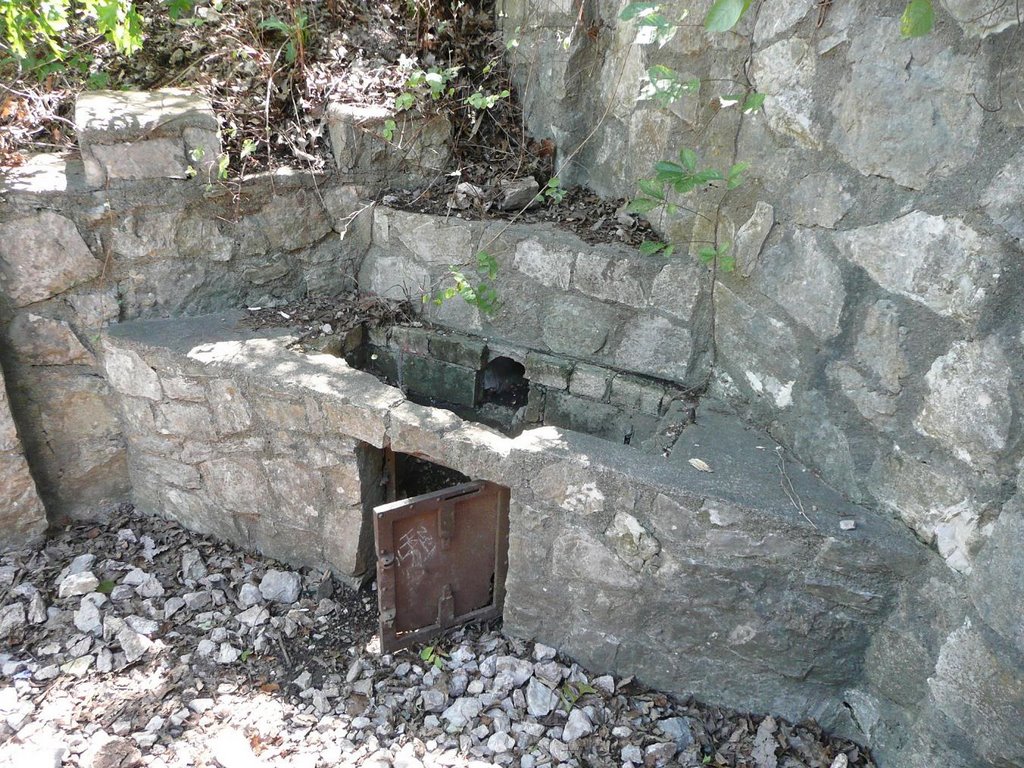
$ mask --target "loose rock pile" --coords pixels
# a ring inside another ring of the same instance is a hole
[[[75,524],[38,552],[15,553],[0,561],[0,766],[123,768],[135,766],[353,766],[411,768],[426,766],[701,766],[869,766],[872,762],[851,743],[826,739],[812,726],[791,726],[770,717],[754,718],[646,692],[631,680],[597,676],[559,658],[553,648],[510,639],[485,626],[466,629],[419,653],[380,654],[375,640],[375,595],[335,588],[329,575],[313,570],[299,573],[194,535],[170,523],[141,517],[125,506],[104,525]]]

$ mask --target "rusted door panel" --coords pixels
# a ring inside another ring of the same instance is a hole
[[[500,616],[504,597],[504,582],[507,569],[508,489],[483,481],[476,481],[440,491],[375,507],[374,521],[378,567],[378,586],[382,651],[389,652],[423,641],[450,627],[470,621]]]

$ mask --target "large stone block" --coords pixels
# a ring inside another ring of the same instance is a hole
[[[0,224],[0,282],[6,295],[17,308],[56,296],[79,284],[95,278],[101,271],[101,262],[94,258],[74,223],[67,218],[51,211],[42,211],[34,216],[22,218]]]
[[[57,366],[17,366],[11,372],[10,380],[16,384],[11,396],[22,416],[22,438],[41,494],[51,515],[91,517],[103,513],[108,505],[124,500],[128,494],[128,477],[124,440],[111,391],[100,376],[75,367]]]
[[[1016,649],[1024,660],[1024,611],[1019,609],[1024,603],[1024,560],[1021,556],[1019,546],[1024,540],[1024,490],[1018,481],[1018,492],[1003,508],[987,542],[976,559],[969,584],[971,598],[981,618],[994,630]]]
[[[450,154],[451,127],[444,115],[420,115],[409,112],[395,113],[382,107],[354,105],[334,102],[327,106],[327,122],[336,166],[343,179],[353,183],[375,185],[429,178],[444,168]]]
[[[194,168],[198,177],[205,179],[216,166],[220,148],[217,119],[209,100],[179,89],[162,89],[148,92],[114,91],[88,91],[79,96],[75,110],[75,124],[85,169],[86,183],[94,187],[101,187],[110,182],[156,178],[186,178],[190,166]]]
[[[890,18],[861,14],[856,35],[850,35],[851,74],[841,82],[834,101],[835,124],[829,139],[848,163],[865,175],[881,175],[902,185],[920,190],[955,171],[970,161],[979,146],[984,111],[978,108],[969,94],[975,90],[975,63],[935,34],[909,43],[900,37],[898,25]]]
[[[91,364],[95,362],[93,354],[84,346],[66,321],[47,317],[28,311],[24,311],[16,316],[8,329],[8,335],[11,345],[21,362],[33,365],[52,365]]]
[[[756,273],[755,284],[759,290],[771,298],[820,340],[825,342],[840,333],[840,320],[846,299],[846,291],[840,269],[827,252],[819,236],[811,230],[801,229],[793,233],[791,240],[768,250],[764,255],[762,268]]]
[[[968,322],[976,320],[995,285],[998,259],[998,245],[974,230],[958,218],[937,216],[915,211],[893,221],[835,234],[833,240],[846,258],[860,266],[885,289],[904,296],[927,307],[940,315]]]
[[[925,377],[929,392],[914,423],[918,431],[940,441],[967,464],[984,465],[993,463],[1006,446],[1011,424],[1012,412],[1009,396],[1013,374],[997,337],[989,337],[980,342],[955,341],[948,353],[935,360]]]
[[[988,643],[980,630],[968,619],[962,627],[951,634],[941,649],[933,677],[928,682],[935,705],[951,720],[959,724],[969,740],[989,765],[1014,765],[1024,763],[1024,729],[1020,729],[1021,715],[1024,710],[1024,675],[1021,671],[1019,658],[1014,660],[1005,658]]]
[[[46,514],[27,464],[10,410],[2,373],[0,373],[0,532],[0,550],[33,545],[39,541],[46,527]]]

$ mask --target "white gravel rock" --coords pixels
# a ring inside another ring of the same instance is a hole
[[[182,555],[181,572],[182,570],[182,578],[187,581],[198,581],[208,575],[208,570],[199,552],[194,549],[188,549]]]
[[[81,632],[100,636],[103,628],[100,606],[106,601],[106,597],[99,593],[90,593],[82,598],[79,609],[75,612],[73,621],[76,628]]]
[[[96,555],[91,553],[85,553],[75,557],[68,567],[67,574],[76,574],[91,571],[92,567],[96,560]]]
[[[444,692],[433,689],[426,689],[421,692],[421,703],[424,710],[428,712],[438,712],[443,710],[447,702],[447,697]]]
[[[496,660],[495,666],[497,674],[506,673],[512,676],[515,687],[520,687],[528,682],[534,671],[533,665],[529,661],[512,656],[499,656]]]
[[[534,647],[533,656],[536,661],[546,661],[554,659],[557,652],[554,648],[538,643]]]
[[[71,573],[62,580],[58,589],[58,596],[63,599],[67,597],[83,595],[94,592],[100,583],[96,576],[90,571],[75,573]]]
[[[231,728],[225,728],[211,741],[211,751],[215,760],[224,768],[258,768],[262,765],[253,752],[249,741],[241,732]]]
[[[252,627],[260,626],[266,623],[271,618],[268,610],[262,606],[254,605],[236,615],[236,620],[241,624],[245,626]]]
[[[562,739],[566,742],[570,743],[578,739],[593,733],[594,727],[590,719],[584,711],[575,707],[570,713],[566,724],[563,730]]]
[[[263,596],[258,586],[249,582],[245,582],[240,588],[238,594],[237,602],[239,606],[244,609],[252,606],[257,605],[263,601]]]
[[[479,715],[482,710],[482,704],[478,699],[469,697],[462,697],[458,699],[441,714],[441,719],[447,721],[450,727],[459,730],[463,729],[466,725]]]
[[[47,606],[41,595],[38,592],[30,598],[27,615],[28,621],[33,624],[41,624],[46,622],[47,618]]]
[[[124,625],[117,634],[117,640],[120,645],[125,655],[127,663],[130,664],[142,658],[152,645],[152,643],[149,639],[133,630],[130,626]]]
[[[621,760],[635,764],[643,764],[644,760],[644,756],[639,746],[630,744],[622,748],[621,753]]]
[[[234,664],[239,658],[242,652],[227,642],[221,642],[216,660],[218,664]]]
[[[260,583],[259,590],[263,598],[268,601],[289,604],[296,602],[299,598],[301,587],[301,579],[299,574],[289,571],[280,571],[271,569],[267,571]]]
[[[0,609],[0,638],[7,637],[17,630],[27,625],[27,619],[24,605],[20,602],[15,602]]]
[[[493,753],[499,755],[511,751],[515,745],[515,740],[507,733],[500,732],[494,734],[488,739],[487,744],[488,749]]]
[[[557,696],[554,691],[533,677],[527,685],[526,694],[527,710],[530,715],[534,717],[545,717],[553,710],[557,703]]]

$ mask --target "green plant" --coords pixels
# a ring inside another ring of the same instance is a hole
[[[556,176],[550,178],[541,193],[545,199],[556,204],[561,203],[567,192],[561,185],[561,180]]]
[[[130,56],[142,46],[142,19],[131,0],[14,0],[0,0],[0,36],[9,54],[8,60],[12,59],[26,68],[34,70],[53,63],[64,61],[68,51],[65,46],[64,35],[77,17],[83,19],[87,27],[113,44],[118,53]]]
[[[589,694],[594,694],[597,692],[595,688],[586,682],[572,681],[565,682],[559,691],[559,696],[562,702],[562,707],[568,713],[582,697]]]
[[[264,20],[259,25],[261,29],[278,32],[285,38],[284,46],[285,58],[288,63],[298,63],[300,68],[305,68],[305,48],[308,32],[308,16],[304,11],[292,6],[292,19],[289,23],[275,16]]]
[[[476,281],[469,277],[460,266],[450,266],[445,279],[451,284],[434,294],[424,294],[421,300],[425,303],[431,301],[439,307],[445,301],[459,297],[485,314],[494,314],[499,306],[498,293],[491,283],[496,278],[499,268],[496,259],[487,251],[480,251],[476,256],[475,263]]]
[[[478,110],[488,109],[493,107],[499,100],[510,97],[510,90],[504,89],[498,93],[494,94],[485,94],[482,90],[478,89],[477,91],[466,98],[465,102],[471,107]]]
[[[420,659],[438,669],[442,669],[444,665],[444,660],[448,656],[434,645],[423,647],[419,654]]]

